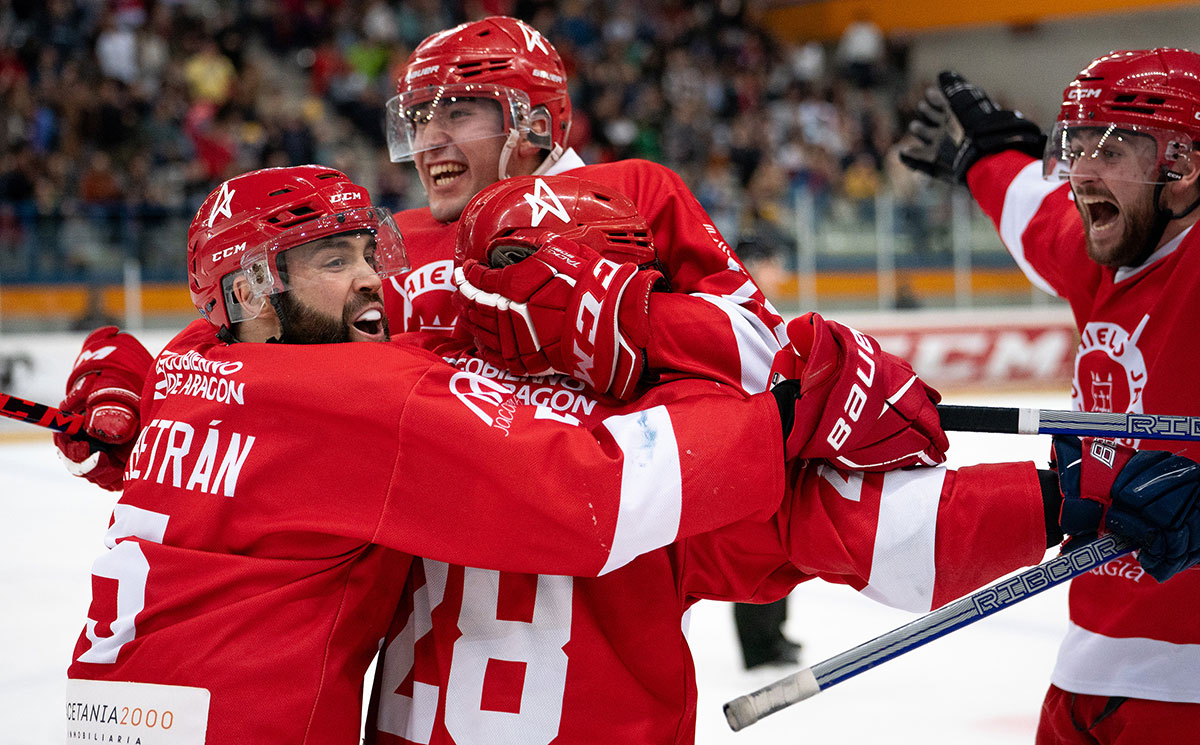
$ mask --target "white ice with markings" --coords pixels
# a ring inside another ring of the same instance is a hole
[[[1027,745],[1032,742],[1039,706],[1066,622],[1066,588],[1056,588],[847,681],[737,733],[730,732],[721,711],[723,702],[762,686],[795,669],[777,668],[744,672],[741,667],[729,604],[703,602],[691,612],[690,631],[700,692],[697,743],[701,745],[844,745],[887,742],[891,745]],[[0,618],[0,636],[7,644],[0,667],[0,741],[9,745],[41,745],[64,742],[63,712],[66,668],[88,608],[91,562],[104,548],[102,539],[115,497],[66,474],[47,438],[34,441],[0,441],[0,492],[5,518],[5,550],[0,553],[0,584],[5,602]],[[880,606],[843,587],[810,581],[791,595],[786,634],[804,644],[804,664],[813,664],[912,620],[917,615]],[[1042,436],[951,434],[951,464],[1031,459],[1044,466],[1050,438]],[[1008,394],[991,397],[954,397],[948,403],[1065,408],[1067,396]]]

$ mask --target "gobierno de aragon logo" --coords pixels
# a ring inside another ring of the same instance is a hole
[[[156,378],[153,395],[155,400],[165,399],[168,395],[184,395],[222,403],[244,405],[244,383],[231,378],[243,369],[242,361],[217,361],[208,359],[194,350],[182,354],[164,351],[155,362]]]

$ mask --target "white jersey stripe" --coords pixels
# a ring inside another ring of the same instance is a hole
[[[667,409],[662,405],[646,410],[604,419],[604,427],[609,430],[624,454],[618,518],[608,559],[600,574],[605,574],[624,565],[641,554],[672,543],[678,534],[682,508],[682,480],[677,441]]]
[[[935,579],[935,545],[937,514],[946,471],[943,467],[888,472],[884,479],[868,586],[861,591],[863,595],[887,605],[916,612],[925,612],[931,610]]]
[[[759,393],[766,390],[771,366],[775,355],[781,348],[775,333],[766,327],[761,318],[739,305],[737,296],[720,296],[707,293],[692,293],[692,296],[706,300],[725,313],[729,318],[741,365],[741,387],[748,393]]]
[[[1061,182],[1046,181],[1042,177],[1042,162],[1033,160],[1017,174],[1006,190],[999,227],[1000,238],[1023,272],[1032,283],[1049,294],[1058,295],[1051,286],[1032,266],[1025,255],[1023,236],[1029,224],[1048,195],[1061,186]]]
[[[1122,696],[1161,701],[1200,703],[1200,644],[1178,644],[1147,638],[1114,638],[1091,632],[1071,622],[1060,649],[1051,680],[1058,687],[1069,692],[1105,696]]]

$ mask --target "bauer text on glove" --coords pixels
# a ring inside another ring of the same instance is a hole
[[[948,444],[936,407],[940,394],[920,380],[907,362],[882,350],[874,338],[811,313],[792,321],[787,327],[789,342],[776,356],[771,373],[771,390],[779,405],[785,433],[786,458],[819,458],[831,460],[841,467],[858,470],[886,470],[916,465],[935,465],[943,462]]]

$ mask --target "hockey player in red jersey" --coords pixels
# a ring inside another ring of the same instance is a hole
[[[1116,51],[1094,60],[1066,87],[1057,120],[1047,144],[1038,127],[1013,112],[997,108],[985,93],[955,73],[943,72],[923,103],[901,155],[910,166],[968,186],[1021,268],[1035,285],[1069,301],[1081,335],[1072,390],[1073,406],[1086,411],[1200,414],[1200,392],[1194,382],[1194,310],[1200,299],[1200,239],[1194,227],[1200,215],[1200,56],[1183,49]],[[1168,576],[1162,551],[1142,550],[1138,560],[1121,560],[1073,580],[1070,592],[1070,623],[1043,707],[1037,743],[1121,744],[1195,741],[1200,718],[1200,573],[1190,570],[1161,585],[1153,579]],[[1141,440],[1138,447],[1167,449],[1196,458],[1200,452],[1197,444]],[[1171,547],[1178,557],[1200,553],[1200,532]]]
[[[715,367],[737,371],[732,382],[753,393],[763,390],[773,355],[783,340],[783,323],[717,231],[713,223],[675,172],[642,159],[586,166],[567,141],[572,119],[564,64],[552,44],[535,29],[517,19],[499,16],[469,23],[431,35],[414,50],[398,82],[398,95],[387,104],[391,156],[394,161],[412,160],[429,197],[429,207],[405,211],[396,216],[403,228],[412,269],[388,282],[384,295],[393,324],[404,330],[451,330],[455,320],[452,249],[457,221],[465,205],[482,187],[510,176],[570,173],[611,187],[632,200],[652,232],[660,267],[673,291],[655,296],[648,337],[624,339],[621,364],[635,374],[620,387],[600,390],[628,400],[661,369],[705,369],[716,354],[730,359]],[[503,363],[497,351],[480,347],[479,354],[494,364]]]
[[[124,487],[105,540],[110,549],[94,563],[92,602],[69,669],[67,724],[76,739],[226,743],[349,743],[358,739],[363,675],[394,612],[413,554],[486,568],[586,576],[612,571],[637,555],[685,536],[777,509],[784,487],[780,398],[692,381],[673,383],[635,412],[597,406],[587,426],[556,411],[551,404],[515,401],[491,380],[450,366],[412,343],[336,344],[340,341],[384,341],[389,334],[379,295],[382,278],[403,266],[403,245],[389,214],[371,206],[364,190],[330,168],[307,166],[254,172],[229,180],[205,200],[189,231],[188,263],[192,298],[203,317],[171,341],[151,365],[130,336],[103,331],[90,336],[68,387],[89,417],[89,432],[109,439],[136,414],[144,426],[128,451]],[[146,376],[138,412],[111,390]],[[748,449],[763,455],[733,473],[709,467]]]
[[[689,743],[694,739],[696,695],[693,667],[681,621],[684,611],[700,598],[764,602],[781,597],[798,583],[816,577],[850,585],[881,602],[920,611],[939,606],[1019,566],[1035,562],[1061,537],[1057,522],[1060,500],[1056,476],[1025,463],[983,465],[952,471],[936,468],[863,473],[810,461],[789,470],[790,497],[770,520],[747,520],[649,552],[600,579],[488,571],[423,559],[385,646],[373,699],[377,743],[539,742],[544,743],[622,742]],[[466,207],[458,236],[458,256],[472,280],[459,321],[467,332],[513,338],[497,322],[500,307],[536,321],[544,349],[580,341],[592,316],[550,268],[646,266],[653,260],[644,223],[621,196],[601,185],[552,176],[514,178],[486,188]],[[798,320],[791,331],[806,360],[788,348],[775,361],[781,378],[819,389],[820,369],[870,339],[814,316]],[[604,402],[610,397],[590,392],[557,372],[524,378],[492,366],[489,373],[518,399]],[[848,458],[861,463],[918,462],[905,438],[910,430],[880,420],[876,425],[895,436],[880,436]],[[525,301],[482,297],[492,292],[534,285],[540,289]],[[826,458],[835,456],[803,436],[787,452]],[[445,355],[456,367],[480,369],[481,362],[467,352],[466,356]],[[556,214],[539,217],[535,189],[557,206]],[[542,371],[541,351],[530,348],[520,363]],[[572,414],[587,423],[594,415],[589,405],[572,405]],[[902,361],[879,360],[879,374],[904,368]],[[1195,509],[1195,466],[1177,477],[1191,487]],[[1088,483],[1103,480],[1089,458]],[[1067,491],[1073,502],[1083,501],[1068,479]],[[562,321],[584,320],[583,331]],[[808,325],[811,346],[800,340]]]
[[[624,378],[627,387],[610,391],[628,400],[642,381],[652,382],[661,369],[710,369],[717,354],[728,359],[714,367],[733,373],[729,382],[751,392],[763,391],[772,357],[783,342],[783,322],[679,176],[668,168],[639,158],[588,166],[568,144],[572,118],[565,65],[548,38],[518,19],[497,15],[432,34],[415,49],[397,83],[398,95],[387,105],[387,129],[393,161],[412,161],[429,198],[429,207],[405,211],[397,216],[404,228],[412,270],[389,281],[384,294],[393,323],[404,330],[451,330],[455,326],[451,255],[456,223],[466,202],[488,183],[511,176],[570,173],[609,185],[631,198],[653,231],[661,268],[674,292],[656,294],[646,337],[622,339],[619,361],[636,375]],[[476,355],[503,367],[502,352],[479,345]],[[776,631],[773,648],[792,644]],[[770,612],[753,608],[747,614]]]
[[[371,535],[386,545],[424,544],[431,559],[418,564],[389,639],[378,711],[381,738],[397,732],[418,743],[555,736],[562,742],[594,739],[599,721],[613,736],[688,742],[694,725],[694,681],[678,621],[688,597],[657,607],[685,579],[689,597],[768,597],[811,575],[829,576],[909,608],[939,603],[1013,565],[1035,560],[1058,529],[1043,518],[1047,503],[1057,510],[1057,488],[1040,489],[1029,463],[948,473],[940,469],[859,475],[818,468],[800,470],[793,500],[766,523],[755,519],[704,538],[693,557],[684,538],[728,508],[738,491],[692,477],[680,459],[718,457],[709,440],[739,436],[713,384],[673,380],[653,389],[625,416],[605,416],[603,405],[560,376],[520,380],[491,369],[491,380],[470,373],[487,366],[463,357],[448,373],[429,366],[412,389],[398,427],[370,425],[404,379],[375,345],[352,345],[361,357],[324,361],[320,355],[349,345],[299,347],[214,343],[210,325],[199,323],[168,346],[146,391],[156,397],[143,413],[151,421],[136,445],[110,536],[115,549],[97,564],[96,597],[73,664],[70,722],[86,735],[112,703],[188,718],[191,729],[207,718],[208,742],[336,741],[349,733],[363,655],[373,650],[379,612],[400,586],[376,578],[381,556],[406,564],[377,546],[350,549],[365,539],[354,525],[355,510],[375,482],[404,483],[403,497],[385,503]],[[297,262],[272,258],[296,243],[347,288],[340,319],[326,307],[324,326],[344,331],[331,337],[380,338],[370,294],[379,284],[339,247],[333,257],[313,250],[311,239],[342,241],[343,213],[319,216],[280,236],[273,233],[346,201],[341,185],[321,204],[274,183],[260,228],[193,246],[192,267],[221,262],[238,268],[228,282],[211,270],[195,285],[197,304],[215,324],[226,328],[231,307],[260,339],[288,334],[274,311],[283,301],[274,284],[314,276]],[[353,446],[360,458],[397,428],[405,445],[397,462],[355,464],[355,501],[348,502],[340,460],[307,452],[304,472],[266,470],[247,436],[233,455],[220,456],[220,428],[270,426],[259,405],[253,417],[221,400],[221,392],[289,414],[286,451],[290,463],[295,433],[332,428],[342,419],[369,435]],[[829,442],[842,417],[825,402],[860,378],[858,369],[837,373],[838,345],[866,340],[814,317],[807,357],[819,375],[790,351],[777,360],[781,377],[803,381],[770,394],[787,421],[788,453]],[[569,534],[547,514],[585,500],[547,499],[542,490],[587,494],[585,515],[603,518],[604,489],[619,488],[622,499],[604,570],[621,581],[588,587],[589,534],[558,556],[554,536]],[[839,440],[856,461],[903,437],[928,402],[888,392],[913,380],[905,366],[880,357],[868,400],[893,399],[903,416],[862,420],[872,425]],[[598,421],[621,451],[638,453],[616,484],[579,478],[585,448],[568,434]],[[309,383],[301,396],[278,372],[354,368],[370,362],[356,389],[388,381],[370,408]],[[428,431],[470,435],[480,420],[497,442],[462,444],[473,454],[468,473],[457,474]],[[492,564],[502,570],[540,560],[582,578],[512,574],[442,563],[488,564],[499,532],[522,537]],[[234,179],[196,219],[244,221],[245,184]],[[982,560],[965,552],[981,548],[972,522],[1003,519],[1013,532]],[[111,359],[128,337],[99,335],[103,348],[85,349],[80,375],[95,375],[94,358]],[[528,437],[538,421],[575,424],[555,428],[554,453],[541,454]],[[551,504],[528,521],[528,505],[507,503],[507,487]],[[193,466],[187,422],[179,412],[209,430]],[[508,483],[486,486],[490,472],[529,459],[539,468],[506,470]],[[886,570],[895,559],[923,569],[919,583]],[[292,300],[337,297],[302,283]],[[260,382],[249,375],[261,354],[274,364]],[[673,394],[701,407],[695,418],[668,402]],[[937,554],[902,538],[915,532],[937,542]],[[324,646],[305,641],[315,618],[326,631]],[[420,513],[422,525],[397,525],[394,511]],[[742,463],[737,481],[768,494]],[[736,445],[769,449],[769,431]],[[449,503],[440,497],[450,471],[457,498]],[[420,411],[440,399],[451,405],[428,417]],[[634,554],[666,542],[672,546],[632,561]],[[673,427],[655,426],[664,403]],[[332,610],[320,602],[331,592],[343,602]],[[956,570],[935,575],[946,561]]]

